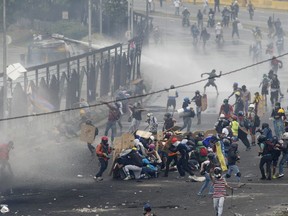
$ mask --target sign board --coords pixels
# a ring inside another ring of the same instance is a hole
[[[95,132],[96,128],[93,126],[85,124],[83,124],[82,123],[81,128],[80,140],[87,143],[93,143],[94,141],[95,136]]]
[[[24,73],[28,71],[19,63],[14,63],[16,64],[12,64],[7,67],[7,75],[10,79],[15,80],[21,76],[23,72]]]

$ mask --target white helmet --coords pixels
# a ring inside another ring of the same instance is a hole
[[[250,104],[248,108],[255,109],[255,104]]]
[[[216,24],[219,26],[222,24],[219,22]]]
[[[154,141],[155,139],[155,137],[154,136],[150,136],[150,140]]]
[[[225,118],[225,116],[222,112],[219,117],[220,118]]]
[[[284,140],[288,140],[288,132],[285,132],[282,136],[283,141]]]

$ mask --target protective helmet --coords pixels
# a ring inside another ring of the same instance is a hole
[[[224,145],[225,146],[229,146],[231,143],[229,139],[226,138],[225,137],[222,141]]]
[[[136,146],[140,143],[139,139],[134,139],[133,143],[134,141],[134,146]]]
[[[222,171],[220,167],[215,167],[214,170],[214,177],[217,178],[221,178],[222,172]]]
[[[232,118],[232,120],[237,120],[237,116],[233,115]]]
[[[146,203],[143,208],[143,210],[147,212],[151,212],[152,208],[151,210],[151,207],[149,203]]]
[[[281,108],[278,110],[278,114],[285,114],[285,110],[282,108]]]
[[[238,114],[238,116],[244,116],[244,112],[243,111],[239,111]]]
[[[288,132],[285,132],[282,136],[283,141],[284,140],[288,140]]]
[[[207,156],[209,160],[213,160],[215,155],[213,154],[215,153],[209,153]]]
[[[172,135],[172,133],[171,132],[167,132],[164,137],[164,138],[169,139]]]
[[[190,99],[188,97],[184,97],[184,101],[186,102],[190,102]]]
[[[148,146],[150,150],[154,150],[156,146],[154,145],[156,144],[151,143],[153,144],[149,144],[149,146]]]
[[[101,143],[103,143],[105,145],[109,144],[108,143],[108,137],[107,136],[103,136],[101,139]]]
[[[256,96],[260,95],[259,92],[255,92],[254,96],[255,95]]]
[[[174,136],[171,140],[172,143],[174,143],[178,141],[179,140],[175,137]]]
[[[196,94],[200,94],[200,91],[198,90],[194,93]]]
[[[155,137],[154,136],[150,136],[149,139],[153,141],[155,140]]]
[[[263,74],[263,78],[267,78],[267,74]]]
[[[87,120],[86,123],[86,124],[91,125],[92,123],[92,121],[91,120]]]
[[[248,108],[253,109],[255,109],[255,105],[254,104],[250,104]]]
[[[216,24],[219,26],[222,24],[219,22]]]
[[[170,89],[174,89],[175,87],[176,86],[172,85],[171,84]]]
[[[153,116],[153,113],[147,113],[147,117],[149,117]]]
[[[228,103],[230,101],[228,99],[224,99],[223,102],[224,103]]]
[[[258,143],[261,143],[266,141],[267,140],[266,136],[262,135],[260,135],[257,139]]]
[[[204,138],[204,134],[201,132],[199,132],[196,136],[196,138]]]
[[[269,124],[267,123],[262,123],[262,127],[261,125],[262,129],[270,127],[269,126]]]
[[[238,87],[238,83],[234,82],[233,85],[233,87]]]
[[[164,116],[168,118],[169,118],[173,115],[170,113],[165,113]]]
[[[222,119],[226,117],[225,116],[222,112],[219,117],[220,118]]]

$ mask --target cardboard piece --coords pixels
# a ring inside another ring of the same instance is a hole
[[[152,133],[145,131],[137,130],[136,135],[137,135],[143,138],[148,139],[149,139],[152,134]]]
[[[205,95],[204,93],[201,99],[202,106],[201,107],[201,111],[205,111],[208,107],[208,102],[206,93]]]
[[[80,140],[87,143],[93,143],[95,138],[95,132],[96,128],[93,126],[85,124],[82,124],[81,127]]]
[[[217,133],[215,129],[211,129],[206,131],[205,131],[204,135],[205,137],[214,135],[215,137],[217,134]]]

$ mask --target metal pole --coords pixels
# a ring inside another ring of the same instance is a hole
[[[7,64],[7,51],[6,34],[6,0],[3,0],[3,117],[5,118],[7,115],[7,109],[8,111],[7,102],[7,68],[6,70]]]
[[[130,19],[131,26],[131,38],[135,37],[134,36],[134,0],[131,0],[131,18],[130,16],[131,20]]]
[[[127,10],[128,18],[128,31],[132,30],[131,29],[130,26],[131,28],[131,9],[130,8],[131,4],[131,0],[128,0],[128,12]]]
[[[100,26],[100,33],[102,36],[102,15],[103,17],[102,10],[102,0],[100,0],[100,20],[99,18]]]
[[[146,38],[147,36],[146,41],[147,39],[147,45],[149,45],[149,5],[148,0],[146,0],[146,29],[147,27],[145,34],[146,32]]]
[[[91,11],[92,13],[91,9],[92,11],[91,4],[91,0],[88,0],[88,29],[89,27],[88,34],[88,38],[89,48],[91,52],[92,43],[91,34]]]

